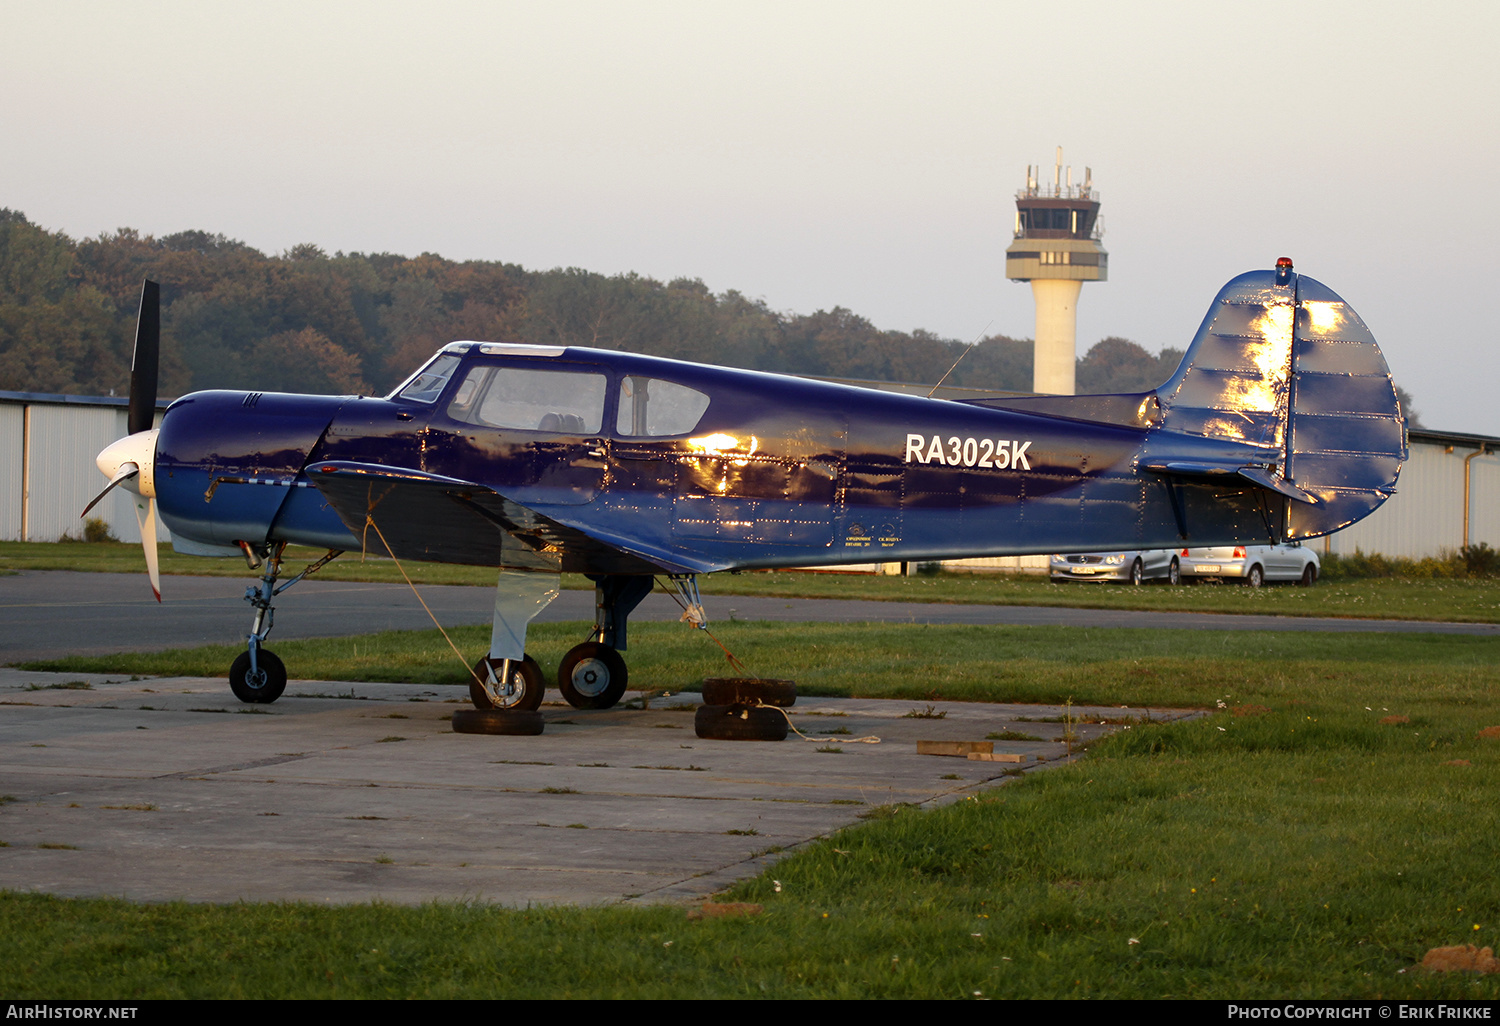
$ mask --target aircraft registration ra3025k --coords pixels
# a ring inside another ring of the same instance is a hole
[[[99,455],[100,470],[136,493],[152,587],[157,590],[156,516],[170,528],[176,550],[201,555],[243,555],[262,578],[246,595],[256,610],[247,648],[231,668],[231,688],[245,702],[274,702],[285,685],[286,668],[265,646],[273,596],[308,572],[277,585],[288,542],[377,555],[498,568],[493,633],[471,690],[483,730],[497,732],[542,701],[544,674],[525,652],[527,625],[558,592],[560,572],[585,573],[596,585],[597,611],[592,640],[569,651],[558,669],[557,686],[575,707],[604,708],[618,701],[626,687],[627,618],[661,574],[672,583],[694,622],[703,623],[696,576],[720,571],[1040,553],[1274,542],[1322,536],[1365,517],[1392,494],[1406,451],[1405,423],[1385,360],[1363,321],[1338,295],[1280,260],[1275,269],[1243,273],[1221,289],[1174,376],[1158,389],[1125,395],[980,397],[954,401],[594,349],[475,341],[452,342],[385,398],[205,390],[176,399],[153,429],[159,292],[149,281],[143,292],[126,436]],[[725,701],[731,719],[764,697],[748,685]]]

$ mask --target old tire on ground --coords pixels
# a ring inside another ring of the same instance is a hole
[[[285,690],[287,674],[283,663],[275,654],[265,649],[260,649],[257,654],[257,672],[252,675],[249,651],[240,654],[233,662],[229,675],[231,690],[241,702],[268,704],[277,700]]]
[[[797,696],[795,682],[791,680],[747,678],[705,678],[702,684],[702,700],[707,706],[750,705],[758,703],[781,707],[793,706]]]
[[[532,710],[490,708],[455,711],[452,717],[452,728],[454,732],[473,734],[531,736],[542,734],[544,727],[544,718],[540,712]]]
[[[519,663],[512,661],[512,690],[508,694],[499,683],[490,683],[491,679],[499,677],[501,660],[482,657],[473,668],[474,675],[485,681],[485,687],[471,677],[469,684],[471,701],[476,709],[535,710],[539,708],[545,693],[545,681],[540,667],[536,660],[528,655]],[[495,673],[486,672],[492,666]]]
[[[628,669],[623,659],[614,648],[597,642],[588,642],[576,646],[563,657],[558,669],[558,687],[570,705],[580,709],[605,709],[616,705],[626,690],[628,682]]]
[[[789,731],[787,717],[777,709],[737,705],[703,705],[698,708],[695,718],[695,732],[700,739],[715,740],[784,741]]]

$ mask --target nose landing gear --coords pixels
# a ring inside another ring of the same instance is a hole
[[[230,689],[242,702],[268,704],[277,700],[286,688],[287,674],[284,664],[273,652],[262,647],[274,624],[273,599],[283,591],[310,575],[341,554],[342,550],[331,550],[294,577],[277,586],[276,582],[280,574],[286,542],[276,542],[254,545],[241,541],[239,545],[251,569],[264,568],[259,584],[246,589],[244,598],[255,610],[251,633],[247,636],[247,651],[236,658],[230,669]]]

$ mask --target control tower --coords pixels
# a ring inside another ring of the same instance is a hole
[[[1086,168],[1082,186],[1073,185],[1071,167],[1062,169],[1062,147],[1058,147],[1052,184],[1039,184],[1040,168],[1028,167],[1026,187],[1017,193],[1014,241],[1006,252],[1006,274],[1010,280],[1031,282],[1036,309],[1033,390],[1039,393],[1074,394],[1076,361],[1076,313],[1082,282],[1107,280],[1107,254],[1100,243],[1103,228],[1098,224],[1099,198],[1092,188],[1091,169]]]

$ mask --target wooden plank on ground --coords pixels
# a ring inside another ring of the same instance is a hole
[[[964,758],[973,753],[991,753],[993,749],[993,742],[983,741],[927,741],[919,740],[917,744],[918,754]]]

